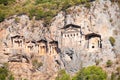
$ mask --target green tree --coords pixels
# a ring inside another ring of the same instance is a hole
[[[105,71],[102,70],[102,68],[95,66],[91,66],[84,68],[79,71],[76,75],[75,78],[74,76],[72,80],[106,80],[107,79],[107,75]]]
[[[67,74],[65,70],[60,70],[58,73],[58,74],[55,80],[71,80],[70,77],[71,76]]]

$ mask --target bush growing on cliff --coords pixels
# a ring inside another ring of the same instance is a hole
[[[71,76],[67,74],[65,70],[60,70],[58,73],[58,74],[55,80],[71,80],[70,77]]]
[[[0,22],[1,22],[5,19],[3,18],[7,18],[13,15],[26,14],[30,17],[31,20],[35,15],[36,20],[42,19],[43,20],[44,20],[46,25],[49,25],[50,22],[55,15],[62,10],[65,10],[70,7],[76,5],[83,4],[84,2],[84,4],[88,2],[88,3],[92,0],[26,0],[21,3],[22,2],[17,2],[14,0],[0,0],[0,9],[2,12],[6,12],[5,13],[4,15],[0,13]]]
[[[91,5],[90,3],[86,2],[85,7],[89,9],[90,9]]]
[[[8,65],[6,64],[5,63],[3,67],[0,67],[0,80],[14,80],[14,77],[13,76],[8,69]]]
[[[111,67],[112,65],[112,61],[110,60],[109,59],[106,63],[107,68],[108,67]]]
[[[115,41],[114,37],[110,37],[109,40],[112,46],[114,46],[115,42]]]
[[[39,10],[37,11],[36,12],[36,20],[39,20],[43,18],[44,17],[45,17],[44,13],[45,15],[44,11],[40,10]]]
[[[112,73],[111,75],[111,79],[109,80],[116,80],[116,76],[115,73]]]
[[[5,18],[5,14],[2,12],[0,12],[0,22],[4,21]]]
[[[33,60],[32,61],[32,65],[35,66],[33,67],[37,69],[38,68],[44,65],[43,64],[42,62],[38,62],[38,61],[39,60],[35,59]]]
[[[106,80],[107,79],[107,75],[105,71],[102,70],[102,68],[95,66],[91,66],[84,68],[79,71],[76,75],[75,78],[74,76],[72,80]]]
[[[34,15],[35,17],[35,11],[37,11],[33,8],[34,9],[30,9],[29,12],[29,18],[32,19],[33,17]]]
[[[112,72],[110,80],[120,80],[120,66],[118,66],[115,71]]]
[[[8,4],[8,0],[0,0],[0,4],[2,4],[7,5]]]
[[[16,1],[14,0],[0,0],[0,4],[8,5],[8,3]]]
[[[3,67],[1,68],[0,69],[0,80],[6,80],[7,75],[8,77],[8,72],[7,68]]]

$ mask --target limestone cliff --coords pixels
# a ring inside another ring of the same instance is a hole
[[[113,3],[108,0],[105,1],[101,0],[99,1],[94,1],[90,3],[90,8],[86,7],[86,5],[80,5],[71,7],[64,11],[59,12],[57,16],[56,16],[52,19],[52,23],[47,27],[45,27],[42,20],[38,21],[34,19],[30,20],[28,16],[26,15],[15,15],[7,19],[3,22],[0,23],[0,44],[1,48],[0,49],[1,53],[0,58],[0,62],[1,64],[7,62],[9,62],[9,68],[13,73],[15,75],[16,79],[20,79],[21,77],[25,79],[32,80],[40,80],[38,79],[47,80],[51,80],[55,78],[57,71],[61,69],[65,69],[68,73],[73,74],[79,70],[80,68],[85,67],[91,65],[96,65],[96,64],[104,68],[108,72],[110,73],[114,71],[119,64],[118,59],[119,61],[120,51],[119,49],[120,45],[119,43],[120,39],[120,11],[119,7],[117,3]],[[106,63],[109,59],[113,62],[113,66],[110,68],[106,68]],[[115,40],[115,43],[111,43],[111,38]]]
[[[81,34],[83,37],[89,35],[87,34],[95,33],[99,35],[100,35],[101,41],[101,50],[93,51],[89,48],[89,51],[88,50],[87,51],[85,46],[88,44],[86,42],[83,38],[81,41],[81,47],[79,46],[77,46],[73,48],[67,48],[64,50],[63,51],[64,47],[62,46],[60,46],[62,49],[63,50],[61,55],[62,55],[63,62],[65,66],[66,70],[68,70],[68,72],[74,72],[78,70],[81,66],[95,65],[96,60],[97,61],[101,61],[100,62],[99,66],[100,65],[105,67],[105,65],[108,60],[112,60],[114,64],[116,61],[117,55],[118,55],[120,51],[119,50],[119,31],[120,23],[119,25],[120,17],[120,10],[117,4],[115,3],[111,3],[111,2],[107,0],[108,1],[102,1],[98,2],[96,1],[92,3],[91,4],[91,8],[87,8],[82,5],[78,6],[75,6],[68,9],[64,12],[60,12],[54,19],[52,23],[50,29],[51,27],[51,33],[54,35],[54,39],[56,39],[55,35],[56,36],[59,36],[55,33],[60,33],[59,31],[62,27],[69,24],[73,24],[77,25],[81,27]],[[109,40],[110,37],[114,37],[115,39],[115,46],[112,46]],[[65,45],[67,45],[71,47],[72,43],[73,42],[70,42]],[[67,41],[73,38],[66,38]],[[58,41],[61,42],[61,38],[59,39],[58,37]],[[92,45],[89,41],[89,47],[91,46]],[[77,51],[74,49],[78,48],[79,47],[79,50]],[[68,34],[72,36],[72,33]],[[72,56],[73,56],[73,58],[69,58]],[[60,35],[62,34],[58,34]]]

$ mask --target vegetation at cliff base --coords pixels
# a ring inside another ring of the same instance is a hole
[[[14,80],[14,77],[13,76],[8,69],[8,65],[6,64],[5,63],[3,67],[0,67],[0,80]]]
[[[120,66],[118,67],[117,67],[116,71],[112,72],[110,80],[120,80]]]
[[[4,68],[0,68],[0,80],[5,80],[6,76],[8,76],[8,70],[7,69],[3,67]]]
[[[103,71],[101,67],[95,66],[90,66],[85,68],[79,69],[81,70],[77,73],[76,74],[76,75],[72,77],[68,76],[70,75],[66,73],[65,70],[61,70],[59,71],[57,76],[56,79],[57,80],[107,80],[107,74],[104,70]]]
[[[102,68],[95,66],[90,66],[85,68],[84,68],[80,70],[72,80],[106,80],[107,79],[107,75],[105,71],[102,70]]]
[[[58,73],[58,74],[55,80],[71,80],[70,75],[65,72],[67,71],[63,70],[60,70]]]

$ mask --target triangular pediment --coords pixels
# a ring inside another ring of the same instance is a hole
[[[65,26],[61,29],[63,29],[72,28],[70,27],[75,28],[82,28],[80,26],[72,24],[69,24]]]
[[[65,28],[65,32],[75,32],[73,31],[77,32],[75,31],[80,31],[80,29],[72,28],[74,27],[70,27],[66,29]]]
[[[81,28],[80,26],[72,24],[68,24],[70,25],[67,25],[62,28],[64,31],[64,33],[75,32],[79,32]]]

